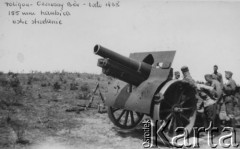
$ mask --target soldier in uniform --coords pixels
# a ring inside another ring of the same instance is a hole
[[[221,84],[223,87],[223,81],[222,74],[218,72],[218,66],[216,65],[215,64],[213,68],[214,72],[212,74],[214,78],[218,78],[217,79]]]
[[[180,72],[179,71],[175,71],[174,76],[175,74],[175,79],[177,79],[177,81],[180,77]]]
[[[237,85],[236,84],[234,80],[232,78],[233,73],[230,71],[225,71],[225,78],[226,78],[228,82],[227,83],[223,85],[223,90],[225,95],[224,96],[224,101],[226,109],[227,116],[231,119],[230,123],[231,123],[230,125],[234,126],[234,97],[236,90]]]
[[[220,123],[218,115],[219,115],[222,98],[222,92],[223,94],[221,83],[212,75],[209,74],[205,75],[206,84],[212,87],[212,88],[207,90],[208,99],[207,97],[205,101],[204,99],[204,110],[207,120],[208,121],[212,121],[215,126],[219,127],[220,125]]]
[[[213,88],[212,93],[215,99],[216,99],[216,103],[218,103],[222,102],[223,88],[221,82],[219,82],[219,80],[214,76],[216,75],[211,75],[209,76],[209,80],[210,86],[214,87]]]

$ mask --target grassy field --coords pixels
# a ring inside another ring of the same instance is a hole
[[[0,72],[0,148],[3,149],[64,149],[83,149],[88,148],[92,149],[99,148],[118,148],[122,149],[129,148],[142,148],[143,131],[141,127],[127,132],[123,132],[115,127],[109,119],[106,113],[98,113],[97,106],[102,103],[101,99],[98,92],[94,93],[93,92],[99,82],[99,90],[104,94],[108,92],[107,86],[114,81],[113,79],[103,75],[99,75],[83,73],[71,73],[63,72],[49,73],[33,72],[29,74],[20,74],[16,75],[13,73],[4,74]],[[95,97],[91,108],[86,109],[82,106],[88,105],[90,97]],[[238,129],[237,135],[239,143],[240,132]],[[207,146],[205,141],[202,146]]]
[[[81,127],[82,123],[78,118],[81,117],[81,113],[91,113],[91,111],[95,111],[97,113],[96,107],[101,101],[98,93],[92,94],[93,91],[98,83],[100,83],[100,88],[101,92],[105,93],[107,84],[110,80],[106,77],[101,75],[59,72],[53,73],[44,73],[34,72],[30,74],[19,74],[15,77],[15,74],[1,74],[0,79],[0,93],[1,97],[0,104],[0,148],[9,148],[16,147],[20,148],[32,144],[36,144],[43,141],[48,137],[57,136],[59,132],[64,131],[70,134],[73,129]],[[89,103],[89,98],[93,96],[95,97],[92,106],[95,107],[84,111],[83,106]],[[18,77],[19,82],[14,79]]]

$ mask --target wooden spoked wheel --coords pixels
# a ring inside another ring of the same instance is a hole
[[[122,129],[132,129],[136,127],[141,121],[144,115],[144,114],[129,110],[122,109],[118,108],[115,108],[110,106],[109,108],[108,106],[108,115],[111,121],[118,127]]]
[[[185,130],[186,130],[190,133],[195,123],[197,110],[196,112],[197,99],[195,98],[196,92],[195,88],[188,83],[180,81],[170,81],[162,88],[160,92],[165,97],[160,101],[161,102],[154,105],[153,119],[155,120],[159,120],[159,127],[163,122],[167,124],[163,132],[168,139],[173,137],[180,133],[181,134],[185,133],[183,132],[177,132],[176,129],[180,127]]]

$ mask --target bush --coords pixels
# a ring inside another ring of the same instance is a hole
[[[41,86],[43,87],[45,87],[49,84],[45,83],[42,83]]]
[[[88,99],[89,95],[89,94],[85,92],[86,93],[79,93],[77,97],[79,99]]]
[[[16,87],[20,86],[20,82],[18,78],[15,78],[11,79],[10,83],[11,87]]]
[[[8,76],[13,75],[15,74],[12,72],[8,72]]]
[[[28,79],[27,84],[30,85],[31,85],[33,80],[33,76],[28,76],[28,77],[27,81]]]
[[[86,92],[90,92],[90,88],[88,84],[86,83],[81,86],[81,91]]]
[[[6,87],[9,83],[9,82],[6,77],[2,76],[0,76],[0,86]]]
[[[64,83],[62,84],[66,84],[67,82],[67,80],[65,78],[62,82]]]
[[[42,81],[39,77],[39,76],[36,77],[35,75],[32,79],[32,81],[36,82],[41,81]]]
[[[57,82],[55,82],[53,86],[54,90],[58,90],[61,89],[61,85]]]
[[[71,83],[70,86],[70,90],[78,90],[78,84],[76,83]]]
[[[93,79],[93,75],[92,74],[88,74],[87,77],[89,79]]]
[[[97,77],[97,81],[101,81],[101,78],[99,77]]]

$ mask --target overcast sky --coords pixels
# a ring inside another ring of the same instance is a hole
[[[4,0],[1,0],[0,9],[0,71],[20,71],[28,72],[32,70],[45,71],[51,71],[62,70],[78,72],[101,73],[101,68],[97,67],[97,59],[100,57],[93,54],[93,48],[95,44],[100,44],[121,54],[127,56],[132,52],[155,51],[177,50],[173,64],[174,70],[180,70],[181,66],[185,65],[189,66],[191,73],[196,80],[203,80],[203,75],[207,73],[212,73],[213,69],[213,65],[218,64],[220,72],[224,75],[224,70],[229,70],[234,73],[233,77],[239,85],[240,79],[240,2],[201,2],[144,0],[120,0],[120,8],[91,8],[82,5],[78,8],[70,9],[64,6],[64,11],[69,11],[72,15],[68,17],[59,17],[63,20],[63,25],[15,25],[11,23],[12,16],[8,16],[9,7],[4,4]],[[40,11],[40,7],[32,7],[24,10]],[[67,3],[62,0],[50,1],[44,0],[50,2]],[[89,1],[74,0],[81,3]],[[45,11],[50,8],[41,8]],[[60,10],[58,7],[51,10]],[[31,2],[37,2],[37,0],[31,0]]]

